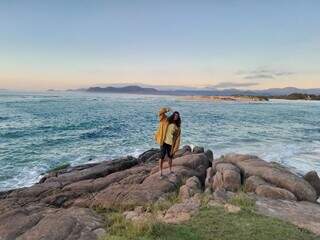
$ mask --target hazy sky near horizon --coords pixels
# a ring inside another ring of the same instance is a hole
[[[161,85],[211,86],[222,88],[231,87],[257,89],[290,86],[304,88],[320,87],[320,1],[312,0],[280,0],[258,1],[242,0],[216,1],[164,0],[160,1],[126,0],[109,1],[84,0],[30,0],[26,1],[10,0],[0,0],[0,88],[17,89],[64,89],[90,86],[98,84],[121,83],[138,83]]]

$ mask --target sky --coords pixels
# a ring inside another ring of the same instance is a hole
[[[200,87],[260,89],[284,87],[315,88],[320,86],[320,1],[302,0],[270,0],[266,1],[234,0],[197,0],[163,0],[159,1],[149,0],[116,0],[112,1],[86,0],[30,0],[26,1],[12,0],[0,0],[0,88],[26,90],[65,89],[91,86],[99,84],[126,83],[130,84],[139,83],[155,85],[170,85]]]

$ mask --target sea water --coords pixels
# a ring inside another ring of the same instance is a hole
[[[275,161],[283,164],[303,174],[311,170],[315,170],[320,174],[320,102],[308,101],[294,101],[274,100],[267,102],[247,103],[229,102],[190,101],[171,96],[158,96],[68,92],[40,92],[34,93],[1,91],[0,99],[0,191],[20,187],[29,186],[38,181],[40,175],[58,166],[65,164],[77,165],[89,162],[95,162],[127,155],[135,156],[153,147],[158,147],[154,141],[154,133],[157,127],[157,112],[161,106],[167,106],[180,112],[182,119],[182,144],[200,145],[213,150],[215,157],[228,153],[241,153],[254,154],[268,161]]]

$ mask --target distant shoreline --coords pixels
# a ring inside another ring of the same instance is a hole
[[[184,96],[182,97],[178,97],[181,99],[193,101],[210,101],[219,102],[223,101],[240,102],[259,102],[263,101],[265,102],[270,100],[266,97],[248,96]]]
[[[154,88],[150,87],[146,88],[135,85],[131,86],[119,87],[92,87],[85,89],[80,89],[80,91],[90,92],[107,93],[119,93],[134,94],[157,95],[167,95],[180,97],[184,99],[191,100],[199,100],[222,101],[252,102],[264,101],[268,101],[270,99],[276,99],[299,100],[320,100],[320,95],[308,93],[303,93],[298,89],[291,89],[290,93],[277,92],[275,91],[269,93],[261,91],[253,91],[234,89],[229,89],[221,90],[213,89],[191,90],[161,90]]]

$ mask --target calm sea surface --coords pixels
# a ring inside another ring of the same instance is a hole
[[[213,150],[215,157],[231,152],[255,154],[268,161],[277,161],[295,169],[302,173],[316,169],[320,174],[320,102],[292,101],[284,101],[276,100],[264,103],[225,103],[194,101],[187,101],[166,96],[152,96],[59,92],[27,93],[10,92],[2,91],[0,95],[0,191],[18,187],[28,186],[36,182],[41,174],[55,167],[68,163],[75,165],[88,162],[114,158],[125,155],[136,155],[152,147],[157,147],[152,137],[157,126],[157,112],[160,106],[169,106],[176,110],[180,111],[182,118],[182,144],[200,145]]]

